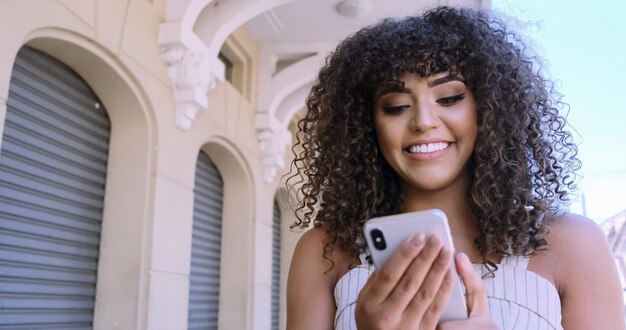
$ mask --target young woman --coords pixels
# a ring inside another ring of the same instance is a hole
[[[591,220],[565,211],[579,163],[570,134],[564,130],[565,119],[558,114],[562,104],[552,93],[552,84],[541,76],[534,58],[528,55],[522,41],[488,12],[441,7],[415,17],[388,19],[362,30],[342,42],[323,67],[307,101],[308,112],[299,125],[292,183],[302,198],[295,227],[314,227],[302,236],[295,250],[288,280],[288,329],[457,329],[625,329],[622,290],[611,251],[602,231]],[[432,208],[442,209],[448,217],[456,251],[446,250],[438,238],[415,234],[402,244],[387,262],[376,270],[368,261],[361,227],[368,218]],[[438,322],[455,276],[460,276],[467,292],[468,320]],[[455,258],[458,275],[447,267],[450,258]]]

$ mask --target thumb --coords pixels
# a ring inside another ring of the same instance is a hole
[[[487,299],[482,281],[478,274],[474,271],[468,256],[464,253],[458,253],[455,259],[458,272],[466,288],[466,295],[468,307],[469,318],[481,316],[489,315],[489,311]]]

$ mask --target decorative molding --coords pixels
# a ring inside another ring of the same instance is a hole
[[[219,51],[230,34],[250,19],[277,6],[300,0],[250,0],[228,1],[221,2],[216,0],[166,0],[166,10],[165,21],[160,25],[159,44],[164,47],[162,57],[167,66],[167,71],[174,89],[174,100],[176,104],[176,126],[182,130],[189,130],[195,118],[197,112],[208,107],[208,100],[207,93],[213,89],[217,83],[223,81],[224,65],[218,58]]]
[[[260,53],[260,62],[271,64],[259,67],[259,94],[255,125],[257,136],[263,156],[264,174],[264,181],[272,184],[278,171],[284,167],[285,152],[292,143],[291,133],[288,128],[291,117],[300,109],[305,106],[305,99],[319,69],[323,64],[327,54],[334,45],[325,43],[301,44],[285,46],[277,45],[262,47]],[[280,70],[276,70],[283,59],[289,60],[292,64]]]
[[[280,29],[282,24],[272,9],[278,6],[301,0],[249,0],[218,2],[214,0],[167,0],[166,21],[160,25],[159,43],[163,48],[163,59],[167,66],[167,72],[174,89],[174,100],[176,104],[176,126],[182,130],[189,130],[198,112],[208,107],[209,103],[207,94],[223,79],[224,65],[217,57],[219,52],[229,34],[248,20],[262,13],[271,21],[274,29]],[[299,101],[289,97],[301,87],[312,82],[325,54],[329,48],[327,44],[308,44],[303,48],[298,45],[292,45],[287,49],[276,48],[262,54],[260,61],[273,64],[259,67],[259,98],[255,122],[257,137],[263,157],[264,179],[269,185],[273,182],[278,171],[284,167],[284,157],[286,149],[291,145],[291,135],[288,129],[288,118],[278,118],[288,114],[292,115]],[[276,69],[279,61],[286,58],[296,60],[278,73]],[[277,114],[279,108],[286,108]],[[304,105],[304,97],[300,102]]]
[[[162,58],[166,65],[168,74],[174,90],[174,100],[176,108],[175,123],[178,128],[184,131],[189,130],[196,116],[197,112],[208,107],[208,100],[207,93],[215,87],[223,78],[224,65],[216,58],[211,58],[208,51],[208,47],[200,40],[193,30],[195,22],[202,9],[210,4],[213,0],[167,0],[166,21],[160,24],[159,43],[162,47]]]
[[[255,125],[257,129],[257,136],[263,156],[263,162],[264,172],[263,176],[264,180],[267,184],[271,184],[274,180],[279,170],[285,167],[284,159],[285,151],[291,146],[292,138],[291,134],[288,129],[278,122],[274,116],[267,113],[256,113]]]
[[[284,25],[283,24],[274,11],[274,10],[271,9],[264,12],[264,16],[267,21],[270,25],[275,33],[279,33],[284,29]]]
[[[231,33],[251,19],[267,11],[282,5],[303,0],[239,0],[235,1],[224,1],[213,7],[209,10],[205,10],[201,12],[194,27],[198,37],[205,43],[209,50],[209,54],[216,56],[223,43]]]
[[[208,107],[208,101],[207,94],[210,90],[214,89],[217,83],[223,81],[223,76],[224,65],[219,60],[211,58],[206,52],[198,51],[194,51],[180,44],[164,49],[162,57],[167,66],[167,72],[174,88],[174,100],[176,104],[176,124],[178,128],[185,131],[190,129],[197,112]]]

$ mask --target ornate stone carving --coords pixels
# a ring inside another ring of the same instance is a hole
[[[206,53],[198,51],[193,51],[182,45],[178,45],[165,49],[163,53],[163,59],[167,66],[167,72],[174,88],[174,98],[176,105],[176,126],[183,130],[189,130],[197,112],[208,107],[208,102],[207,93],[214,88],[217,83],[221,81],[223,75],[218,74],[219,71],[223,71],[223,65],[216,59],[212,60]]]
[[[289,130],[279,125],[275,118],[267,113],[259,113],[256,118],[257,136],[263,156],[264,177],[264,181],[269,184],[273,182],[279,170],[285,167],[285,163],[284,159],[285,152],[290,145],[292,137]]]

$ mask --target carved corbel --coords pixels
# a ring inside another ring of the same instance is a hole
[[[174,100],[176,104],[176,124],[179,129],[184,130],[189,130],[195,118],[197,112],[208,107],[208,100],[207,93],[216,87],[216,83],[223,81],[223,75],[224,65],[216,58],[210,58],[206,52],[194,51],[182,45],[178,45],[164,49],[163,58],[167,66],[167,72],[174,88]]]
[[[287,149],[291,144],[292,135],[287,128],[282,126],[275,118],[268,113],[258,113],[256,117],[256,121],[257,137],[260,144],[260,148],[263,156],[264,177],[264,181],[269,184],[273,182],[279,170],[285,167],[284,155]]]

